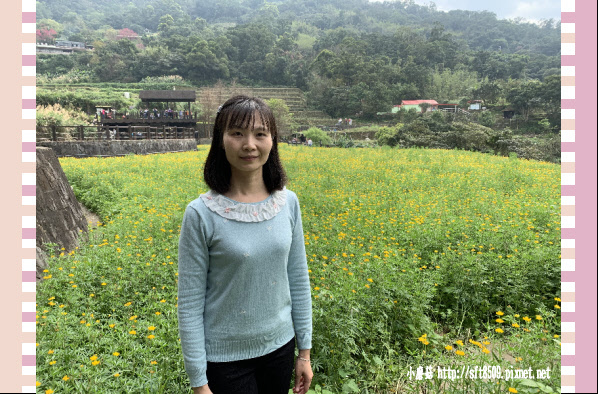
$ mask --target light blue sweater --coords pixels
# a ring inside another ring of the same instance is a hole
[[[179,331],[186,370],[193,388],[208,383],[206,375],[207,362],[223,362],[254,358],[273,352],[295,337],[299,349],[310,349],[312,332],[311,296],[299,202],[294,193],[285,189],[274,193],[267,199],[258,203],[239,203],[212,191],[202,195],[187,206],[183,219],[179,243],[178,308]]]

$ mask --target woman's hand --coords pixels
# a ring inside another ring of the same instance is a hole
[[[309,360],[309,350],[306,355],[302,355],[300,350],[299,357],[301,358],[297,358],[295,368],[295,384],[293,388],[293,393],[298,394],[306,394],[309,389],[313,376],[310,362],[300,359],[303,358]]]
[[[201,386],[192,388],[193,390],[193,394],[213,394],[208,385],[208,384]]]

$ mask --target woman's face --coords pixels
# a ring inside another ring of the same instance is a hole
[[[262,122],[261,117],[256,113],[253,119],[253,128],[249,128],[243,129],[234,127],[226,129],[223,135],[223,145],[227,159],[231,167],[232,172],[248,173],[250,172],[261,171],[268,158],[273,145],[272,137],[270,132]]]

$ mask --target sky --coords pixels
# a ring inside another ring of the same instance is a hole
[[[494,0],[433,0],[438,10],[443,11],[447,11],[459,9],[463,10],[480,11],[485,10],[496,13],[498,19],[513,19],[521,17],[531,22],[537,22],[543,19],[551,19],[560,20],[561,14],[561,0],[502,0],[498,1]],[[431,0],[413,0],[420,5],[429,5]],[[371,1],[384,1],[382,0],[368,0]],[[393,2],[398,0],[389,0]]]

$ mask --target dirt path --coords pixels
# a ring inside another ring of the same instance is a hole
[[[80,204],[81,207],[84,213],[84,215],[89,225],[89,228],[95,228],[97,227],[97,223],[100,222],[100,217],[97,215],[88,210],[83,204]]]

